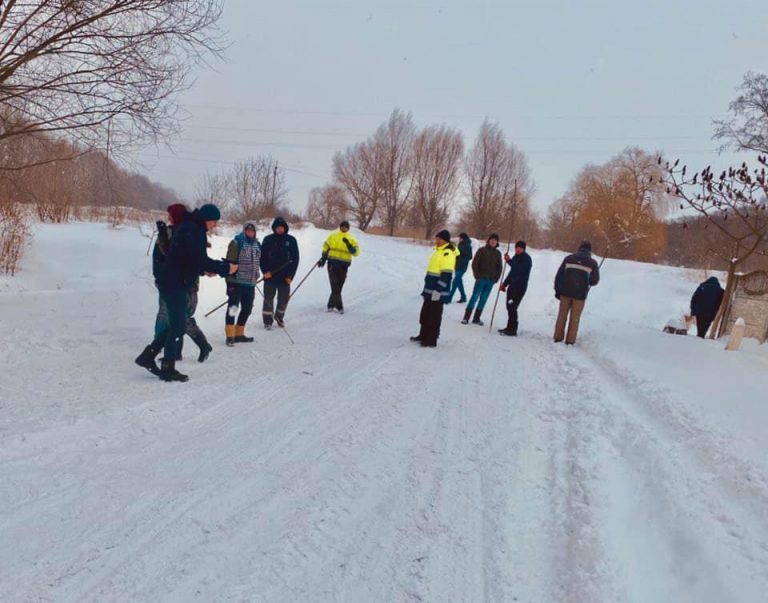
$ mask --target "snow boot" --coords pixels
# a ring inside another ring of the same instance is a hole
[[[461,324],[465,325],[469,323],[469,321],[471,314],[471,310],[466,310],[462,319]]]
[[[199,351],[198,362],[202,363],[208,358],[213,348],[209,343],[206,338],[201,332],[197,336],[193,338],[193,340],[199,348],[200,352]]]
[[[421,347],[432,348],[436,347],[436,341],[432,341],[422,340],[420,343]]]
[[[281,327],[281,328],[285,326],[284,318],[275,316],[275,321],[278,326]]]
[[[155,359],[160,350],[155,349],[149,344],[135,360],[135,363],[139,366],[146,369],[154,375],[158,375],[160,371],[156,364]]]
[[[418,342],[422,341],[422,336],[420,335],[416,335],[418,336],[412,336],[410,337],[410,341],[419,343]]]
[[[474,316],[472,320],[472,324],[483,326],[484,324],[482,320],[480,318],[480,313],[477,309]]]
[[[188,376],[179,372],[175,368],[175,360],[171,360],[161,359],[161,368],[158,377],[162,380],[168,382],[184,382],[188,381]]]
[[[498,333],[501,335],[510,336],[516,336],[518,332],[508,329],[510,328],[505,328],[503,329],[498,329]]]
[[[245,335],[245,325],[235,325],[235,336],[234,340],[238,343],[249,343],[254,341],[254,338]]]
[[[226,342],[225,342],[228,347],[232,347],[236,344],[235,334],[236,330],[235,329],[235,325],[225,325]]]

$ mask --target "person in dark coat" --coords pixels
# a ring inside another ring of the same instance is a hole
[[[494,284],[500,279],[503,267],[501,254],[498,249],[499,239],[498,234],[491,234],[487,240],[486,245],[477,251],[472,262],[472,268],[475,281],[472,293],[462,320],[462,324],[468,324],[473,309],[477,306],[472,322],[473,324],[484,325],[480,317]]]
[[[506,293],[506,301],[508,316],[507,327],[498,330],[501,335],[516,336],[518,329],[518,308],[526,292],[532,265],[532,259],[526,251],[527,246],[526,242],[521,240],[515,244],[515,254],[511,257],[506,253],[503,258],[511,269],[501,286],[501,291]]]
[[[712,276],[698,286],[691,299],[690,306],[692,316],[695,316],[697,324],[697,336],[701,338],[705,338],[706,334],[715,318],[720,307],[724,295],[724,291],[716,277]]]
[[[299,251],[296,239],[288,234],[289,228],[288,224],[283,217],[276,217],[272,225],[272,233],[263,239],[261,250],[260,264],[264,282],[264,295],[262,315],[265,329],[271,329],[274,320],[278,326],[283,327],[285,314],[290,295],[291,284],[299,265]],[[277,293],[277,310],[274,309],[274,298]]]
[[[189,212],[186,206],[180,203],[169,205],[167,209],[169,219],[167,224],[161,221],[157,222],[158,235],[153,250],[153,275],[156,281],[160,274],[170,245],[170,240],[174,227],[181,224]],[[185,333],[195,342],[199,349],[198,362],[204,362],[212,351],[212,347],[194,317],[198,301],[199,278],[190,289],[188,298],[187,317]],[[158,311],[155,323],[155,338],[149,347],[154,351],[153,360],[162,350],[166,338],[168,325],[168,315],[167,308],[160,295]],[[181,360],[183,343],[183,337],[179,345],[176,361]]]
[[[467,233],[463,232],[459,234],[458,250],[460,255],[456,258],[456,266],[450,292],[446,303],[451,303],[457,288],[460,294],[460,298],[456,303],[465,303],[467,299],[463,283],[463,278],[469,266],[470,261],[473,256],[472,243]]]
[[[215,205],[207,204],[186,215],[181,224],[177,226],[171,238],[165,260],[159,270],[156,281],[160,296],[167,309],[169,323],[164,344],[164,355],[159,371],[148,346],[135,362],[165,381],[187,381],[188,377],[174,369],[179,344],[184,334],[186,325],[189,293],[202,274],[226,276],[237,271],[237,265],[211,259],[207,255],[207,231],[214,228],[220,217],[220,212]]]
[[[577,253],[567,256],[563,261],[556,275],[554,284],[555,296],[560,301],[554,336],[554,342],[561,342],[564,338],[566,344],[573,345],[577,337],[580,319],[584,308],[589,289],[599,283],[599,267],[591,254],[591,242],[583,241],[580,245]],[[566,321],[568,326],[566,335]]]

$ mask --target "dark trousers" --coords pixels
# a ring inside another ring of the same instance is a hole
[[[349,266],[348,264],[329,262],[327,266],[331,291],[327,306],[329,308],[334,308],[338,310],[343,310],[343,303],[341,293],[346,279]]]
[[[198,302],[198,295],[195,287],[186,292],[187,300],[185,330],[185,334],[191,337],[195,342],[199,343],[205,337],[194,317]],[[167,305],[161,292],[159,295],[159,310],[156,318],[155,331],[155,337],[151,344],[152,349],[159,350],[164,347],[168,335],[169,323],[169,315]],[[177,359],[181,354],[183,340],[182,336],[177,348]]]
[[[713,316],[696,316],[697,328],[697,336],[701,338],[705,338],[708,331],[715,317]]]
[[[517,334],[518,326],[518,308],[525,294],[524,292],[514,291],[507,289],[506,296],[508,319],[506,330]]]
[[[264,281],[264,295],[262,315],[263,315],[263,321],[265,325],[272,325],[274,317],[281,322],[284,317],[290,295],[290,285],[281,280],[277,283],[274,278]],[[277,308],[274,310],[274,298],[277,293]]]
[[[160,296],[166,307],[167,312],[168,324],[165,334],[165,341],[163,342],[164,352],[163,360],[176,360],[179,351],[180,345],[186,329],[188,302],[188,291],[181,289],[173,289],[169,290],[160,290]]]
[[[225,320],[225,325],[235,325],[244,326],[252,312],[255,295],[255,287],[244,286],[237,284],[228,284],[227,289],[228,302]],[[238,305],[240,310],[235,323],[235,316],[238,310]]]
[[[421,310],[419,319],[420,325],[419,339],[424,343],[436,343],[439,337],[443,311],[443,305],[442,301],[433,301],[425,297]]]

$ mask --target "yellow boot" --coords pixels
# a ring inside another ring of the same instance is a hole
[[[226,341],[226,345],[230,347],[234,346],[236,340],[235,336],[236,332],[236,328],[235,325],[225,325]]]
[[[254,338],[252,337],[245,336],[245,325],[237,325],[235,328],[235,342],[244,343],[254,342]]]

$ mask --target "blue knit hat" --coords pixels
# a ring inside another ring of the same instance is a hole
[[[202,206],[197,210],[199,219],[206,222],[209,221],[217,221],[221,219],[221,215],[220,211],[216,205],[210,204],[206,204]]]

